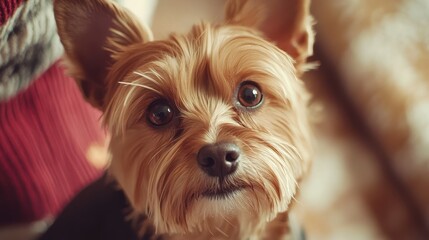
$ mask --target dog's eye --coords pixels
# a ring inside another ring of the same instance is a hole
[[[150,104],[147,111],[147,116],[148,120],[152,125],[157,126],[162,126],[168,124],[173,118],[174,113],[173,108],[169,105],[167,101],[163,100],[157,100]]]
[[[247,81],[242,84],[241,85],[238,91],[238,95],[237,98],[240,104],[244,107],[249,108],[253,108],[259,106],[259,105],[262,101],[263,96],[262,93],[256,84],[252,82],[248,81]]]

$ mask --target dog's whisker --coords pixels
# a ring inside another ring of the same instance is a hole
[[[216,225],[216,230],[220,233],[225,237],[229,237],[228,234],[227,234],[218,227]]]
[[[161,94],[161,92],[154,88],[140,83],[132,82],[125,82],[121,81],[117,83],[119,83],[119,84],[135,87],[137,87],[149,90],[150,91],[154,92],[158,94]]]
[[[164,78],[155,70],[151,68],[146,72],[142,72],[136,71],[132,72],[136,75],[141,77],[145,80],[147,80],[156,85],[159,85],[161,80],[164,80]],[[155,79],[150,75],[156,75],[154,76],[158,78],[156,79]]]
[[[164,77],[159,73],[157,73],[159,72],[151,68],[150,71],[151,74],[155,75],[157,79],[162,80],[164,80]],[[154,81],[153,78],[152,80]]]
[[[234,226],[230,220],[229,221],[228,217],[224,216],[222,216],[224,221],[229,225],[232,227],[234,227]]]

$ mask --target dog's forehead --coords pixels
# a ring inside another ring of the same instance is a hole
[[[193,27],[191,31],[185,35],[173,35],[166,41],[170,47],[167,53],[158,59],[155,65],[167,76],[165,81],[161,81],[161,88],[174,88],[174,90],[170,90],[168,94],[182,94],[181,99],[183,99],[187,96],[193,98],[197,95],[202,94],[206,96],[214,95],[229,99],[234,90],[240,82],[247,80],[260,81],[267,79],[261,75],[275,75],[279,74],[276,70],[293,72],[293,67],[292,60],[272,44],[264,40],[258,33],[246,28],[230,26],[213,26],[206,24],[202,24]]]
[[[173,35],[167,40],[151,42],[138,46],[116,64],[110,76],[111,81],[118,79],[140,86],[137,92],[135,88],[125,87],[119,88],[120,92],[118,96],[127,96],[127,101],[134,99],[141,99],[145,106],[156,98],[164,98],[172,102],[180,109],[187,109],[190,104],[206,104],[212,102],[231,104],[241,82],[249,80],[257,83],[261,88],[264,95],[272,99],[284,102],[294,94],[293,85],[296,81],[292,59],[274,45],[261,37],[258,33],[244,27],[226,26],[215,26],[204,24],[195,27],[186,35]],[[127,74],[122,78],[120,72],[127,68]]]

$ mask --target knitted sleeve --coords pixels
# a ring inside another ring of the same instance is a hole
[[[55,215],[74,194],[84,186],[100,175],[101,171],[92,165],[87,158],[90,147],[101,143],[105,140],[99,123],[100,113],[85,102],[74,80],[64,75],[64,69],[57,63],[51,67],[25,91],[6,102],[0,102],[0,225],[29,222]]]
[[[76,192],[101,174],[101,170],[89,162],[89,151],[104,142],[104,133],[99,125],[100,113],[85,102],[74,80],[66,76],[63,69],[57,61],[62,54],[63,50],[56,32],[52,0],[0,0],[0,228],[6,225],[27,223],[55,216]]]
[[[55,18],[54,20],[52,0],[33,0],[29,1],[15,0],[2,0],[0,3],[0,101],[7,100],[22,90],[29,86],[32,80],[35,79],[51,66],[63,53],[63,49],[56,31]]]

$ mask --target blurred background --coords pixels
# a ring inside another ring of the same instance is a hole
[[[429,239],[429,60],[429,1],[425,0],[345,0],[341,1],[329,0],[319,1],[312,1],[312,12],[316,20],[316,51],[315,60],[320,62],[320,68],[307,74],[305,79],[314,95],[314,101],[323,104],[324,118],[317,129],[319,150],[307,185],[303,187],[301,216],[306,226],[310,239]]]
[[[308,239],[357,239],[361,240],[376,239],[429,239],[429,0],[323,0],[314,0],[311,11],[315,19],[316,40],[315,53],[311,60],[319,63],[319,67],[305,74],[304,79],[313,95],[312,107],[321,115],[315,127],[317,148],[311,174],[302,187],[296,214],[303,223]],[[151,24],[155,38],[165,38],[171,31],[186,32],[192,24],[201,19],[221,21],[224,1],[170,0],[158,0]]]

